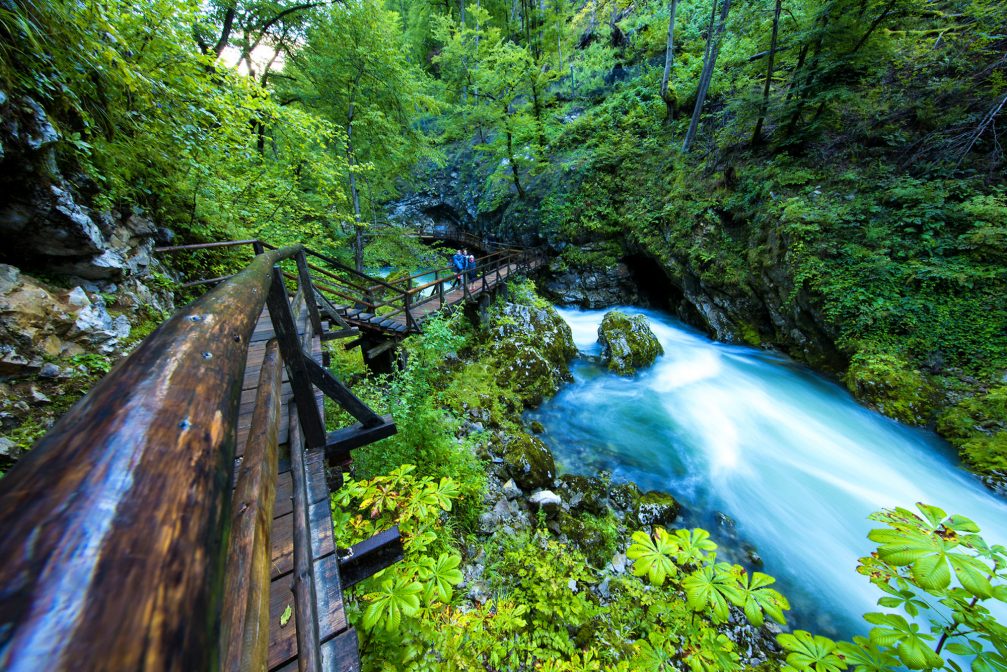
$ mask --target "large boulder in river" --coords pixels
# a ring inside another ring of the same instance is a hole
[[[619,311],[610,311],[605,315],[599,328],[599,341],[603,347],[602,357],[610,370],[621,375],[632,375],[638,368],[651,365],[664,351],[659,341],[650,328],[647,318],[642,315],[629,316]]]
[[[547,305],[539,307],[511,303],[507,303],[494,312],[489,327],[493,337],[492,352],[499,364],[500,381],[504,386],[514,390],[524,404],[533,406],[555,393],[563,383],[571,379],[568,363],[577,353],[569,326],[552,307]]]

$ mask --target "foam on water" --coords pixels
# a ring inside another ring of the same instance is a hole
[[[724,512],[736,522],[738,535],[754,545],[795,606],[795,625],[824,633],[849,635],[867,629],[859,615],[874,608],[879,594],[855,569],[858,558],[872,550],[866,535],[873,525],[865,516],[883,507],[907,506],[921,500],[975,519],[988,541],[1007,543],[1007,506],[959,466],[953,450],[932,433],[906,427],[859,406],[845,390],[778,355],[754,349],[714,343],[664,313],[624,307],[623,311],[645,313],[666,354],[632,379],[619,378],[584,360],[574,365],[575,382],[532,414],[547,427],[544,436],[564,470],[587,473],[601,469],[612,471],[614,480],[634,480],[643,487],[672,491],[692,512],[690,524],[715,525],[714,512]],[[597,329],[605,311],[559,310],[570,325],[578,348],[586,354],[598,354]]]

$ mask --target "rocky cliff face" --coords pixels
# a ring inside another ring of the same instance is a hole
[[[170,233],[157,228],[153,222],[138,212],[97,212],[86,204],[97,188],[81,170],[60,165],[57,148],[62,139],[39,104],[30,98],[10,99],[0,91],[0,194],[0,236],[5,242],[0,255],[0,260],[16,265],[26,271],[37,270],[94,281],[118,281],[128,276],[145,274],[151,262],[150,253],[157,239],[170,237]]]
[[[174,311],[171,292],[160,282],[151,282],[152,250],[156,243],[172,237],[137,210],[103,211],[91,206],[99,189],[61,150],[62,138],[38,102],[26,98],[10,99],[0,91],[0,328],[0,454],[0,472],[10,466],[130,345]]]

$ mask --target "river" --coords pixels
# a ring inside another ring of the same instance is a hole
[[[837,637],[867,632],[861,614],[875,609],[880,592],[855,571],[857,559],[873,550],[866,532],[879,525],[866,519],[871,511],[923,501],[975,519],[990,543],[1007,543],[1007,506],[960,466],[953,449],[933,433],[904,426],[859,405],[845,389],[779,354],[753,348],[716,343],[663,312],[621,307],[624,312],[646,314],[666,353],[632,379],[612,375],[585,356],[572,363],[575,381],[528,415],[544,424],[543,438],[553,451],[561,472],[593,474],[604,468],[615,481],[633,480],[642,488],[669,491],[687,508],[682,525],[706,527],[720,543],[753,545],[765,564],[760,570],[778,578],[778,588],[791,600],[790,625]],[[583,354],[598,355],[597,330],[605,311],[560,310]]]

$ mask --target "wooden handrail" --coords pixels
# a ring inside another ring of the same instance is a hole
[[[79,401],[0,482],[0,524],[4,562],[0,564],[0,607],[4,630],[0,668],[17,672],[45,669],[136,669],[199,670],[216,668],[226,529],[229,515],[238,405],[248,342],[265,301],[273,264],[300,251],[297,245],[258,256],[246,269],[173,316]]]
[[[245,245],[254,245],[260,242],[256,239],[244,239],[246,240],[223,241],[204,243],[181,245],[177,246],[155,247],[152,251],[156,253],[172,253],[205,249],[221,248]],[[272,247],[274,250],[278,248]]]
[[[222,672],[245,672],[267,668],[269,633],[270,565],[271,536],[278,464],[278,441],[281,406],[281,379],[282,365],[276,340],[272,339],[267,343],[258,381],[256,401],[244,454],[233,498],[233,507],[224,596],[221,638]]]

